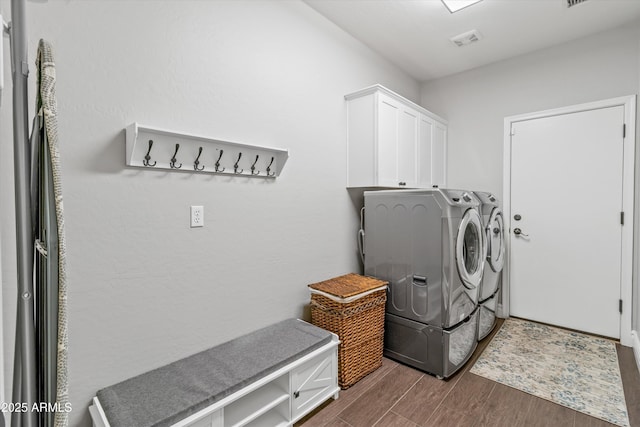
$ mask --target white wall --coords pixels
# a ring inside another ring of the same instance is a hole
[[[640,20],[630,25],[564,44],[423,84],[421,92],[421,105],[449,119],[448,172],[449,187],[474,188],[495,192],[502,199],[503,177],[503,129],[505,117],[520,114],[638,93],[640,89]],[[638,275],[634,273],[635,329],[640,330],[638,311],[640,307],[640,294],[637,279]],[[636,203],[636,232],[640,232],[640,209]],[[637,189],[640,193],[640,174],[636,172]],[[636,264],[634,272],[640,271]],[[637,153],[640,160],[640,148]]]
[[[640,22],[621,28],[500,62],[448,77],[427,82],[422,86],[421,103],[424,107],[448,119],[449,123],[448,158],[448,182],[450,187],[471,188],[490,191],[502,196],[503,159],[502,154],[504,117],[586,102],[638,93],[638,41],[640,37]]]
[[[640,257],[638,256],[640,245],[640,173],[636,172],[636,198],[635,202],[636,210],[636,216],[634,219],[637,233],[634,240],[635,256],[636,262],[634,266],[634,278],[637,282],[634,288],[634,302],[635,306],[633,322],[633,328],[637,335],[640,331],[640,281],[637,280],[640,273]],[[636,133],[637,137],[636,152],[636,157],[637,167],[640,168],[640,102],[637,98],[636,113],[637,113],[636,126],[637,124]],[[638,48],[638,92],[640,92],[640,37],[638,37],[637,50]],[[640,354],[636,354],[639,368],[640,370]],[[637,23],[640,27],[640,22]]]
[[[56,61],[69,272],[71,425],[90,425],[86,407],[98,389],[282,319],[303,316],[309,296],[306,285],[358,269],[355,235],[358,216],[345,188],[345,94],[378,82],[417,102],[420,85],[299,1],[175,1],[77,2],[27,3],[31,59],[39,38],[44,37],[53,44]],[[236,141],[290,149],[290,158],[281,176],[276,181],[129,169],[124,167],[124,127],[133,122]],[[15,300],[15,269],[12,148],[5,143],[0,144],[0,184],[5,326],[12,332]],[[203,229],[189,229],[189,205],[204,205],[206,223]],[[0,118],[0,141],[11,141],[7,90]],[[5,373],[10,371],[13,333],[5,333]],[[9,1],[1,0],[6,15]]]

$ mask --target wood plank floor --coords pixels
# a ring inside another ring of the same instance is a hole
[[[476,426],[571,427],[602,427],[614,425],[470,373],[470,369],[498,329],[497,326],[493,333],[479,344],[470,361],[454,376],[444,381],[406,366],[385,358],[381,367],[350,388],[340,392],[339,399],[329,401],[295,425],[306,427],[369,427],[373,426],[386,427]],[[640,378],[632,349],[617,345],[618,355],[631,427],[640,427]]]

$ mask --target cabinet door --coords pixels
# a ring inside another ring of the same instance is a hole
[[[292,420],[296,420],[314,408],[322,402],[337,392],[338,388],[337,379],[337,348],[333,347],[330,351],[325,352],[293,370],[291,374],[292,406]]]
[[[436,121],[430,117],[425,115],[420,115],[418,153],[418,187],[425,188],[430,188],[435,185],[443,188],[446,184],[446,150],[447,128],[445,124]]]
[[[420,114],[414,109],[380,93],[378,104],[378,116],[377,163],[378,167],[377,184],[381,186],[398,187],[415,187],[418,181],[417,172],[417,152],[419,121]]]
[[[439,122],[435,122],[434,131],[433,130],[432,155],[432,184],[442,187],[446,186],[447,162],[447,126]]]
[[[378,102],[377,147],[376,153],[377,157],[376,161],[377,165],[377,185],[384,186],[394,187],[398,186],[398,143],[401,111],[400,104],[394,100],[386,96],[379,94]]]
[[[433,135],[435,123],[434,120],[427,116],[421,115],[420,119],[418,153],[418,187],[425,188],[429,188],[438,183],[433,183],[432,174],[433,169],[432,165],[433,157],[432,151],[433,145]],[[438,165],[435,165],[437,170]]]
[[[375,95],[371,95],[348,100],[347,106],[347,187],[365,187],[375,185],[376,179],[376,144],[377,124],[375,120],[377,105]]]
[[[399,133],[397,145],[397,177],[398,181],[397,185],[401,187],[416,187],[418,182],[417,167],[418,160],[417,155],[420,115],[417,111],[404,106],[401,110],[399,122]]]

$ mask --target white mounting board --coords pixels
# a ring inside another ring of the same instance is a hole
[[[0,25],[2,25],[2,32],[1,30],[2,37],[0,37],[0,100],[1,98],[2,92],[4,88],[4,34],[8,32],[8,28],[5,22],[4,22],[2,14],[0,14]]]
[[[274,178],[279,176],[289,156],[288,150],[220,140],[212,138],[165,130],[139,124],[134,122],[126,128],[126,166],[139,167],[151,170],[155,169],[199,173],[212,173],[216,174],[263,178]],[[172,168],[170,164],[176,149],[176,144],[179,144],[175,166],[183,165],[179,168]],[[194,164],[199,152],[202,147],[202,153],[199,158],[199,168],[205,167],[201,170],[194,170]],[[149,166],[145,165],[145,157],[149,151],[150,157]],[[214,165],[220,156],[221,151],[220,165],[217,172]],[[251,167],[255,162],[255,167],[252,175]],[[150,141],[153,141],[150,152],[149,149]],[[268,166],[270,175],[266,176]],[[238,168],[234,168],[237,162]]]

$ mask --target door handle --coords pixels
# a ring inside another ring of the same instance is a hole
[[[427,277],[425,276],[413,275],[413,284],[417,285],[418,286],[426,286],[427,284]]]
[[[523,231],[519,228],[515,228],[513,231],[515,235],[526,237],[529,237],[529,235],[521,232]]]

